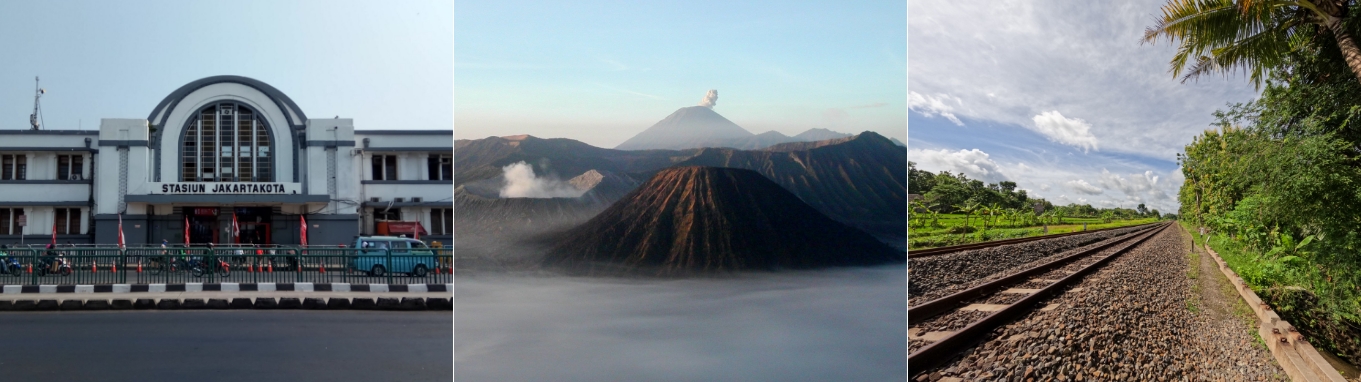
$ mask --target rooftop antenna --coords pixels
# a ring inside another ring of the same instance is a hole
[[[34,110],[30,117],[30,123],[32,127],[31,130],[40,130],[40,125],[39,121],[40,111],[39,100],[46,90],[39,87],[39,78],[35,75],[35,91]]]

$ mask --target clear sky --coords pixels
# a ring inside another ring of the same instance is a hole
[[[310,118],[353,117],[357,129],[448,129],[452,128],[453,6],[448,0],[383,2],[375,1],[120,1],[0,2],[0,119],[0,129],[25,129],[33,106],[34,76],[40,76],[47,93],[41,100],[46,129],[98,129],[99,118],[146,118],[156,104],[175,89],[196,79],[217,75],[241,75],[269,83],[291,97]]]
[[[461,139],[520,134],[571,138],[602,147],[613,147],[683,107],[696,105],[709,89],[718,89],[719,98],[715,111],[755,134],[773,130],[792,135],[817,127],[852,133],[869,130],[905,141],[907,120],[906,61],[906,4],[903,0],[806,2],[656,1],[587,1],[563,2],[519,1],[458,1],[455,7],[455,63],[456,137]]]
[[[1123,2],[1075,2],[1059,0],[1017,0],[982,2],[913,0],[908,10],[910,159],[922,169],[961,173],[990,182],[1013,180],[1023,189],[1057,204],[1080,203],[1102,207],[1146,205],[1166,213],[1177,210],[1176,196],[1183,179],[1175,157],[1194,136],[1211,127],[1212,113],[1230,103],[1252,101],[1258,94],[1243,76],[1209,76],[1184,84],[1169,74],[1167,64],[1176,48],[1166,43],[1141,44],[1142,35],[1166,0],[1142,0]]]

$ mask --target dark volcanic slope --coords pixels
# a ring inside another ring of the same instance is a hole
[[[693,106],[679,109],[647,129],[616,147],[620,150],[683,149],[705,147],[723,147],[733,140],[752,137],[754,134],[744,129],[705,106]]]
[[[907,201],[906,178],[907,166],[906,149],[873,132],[865,132],[854,137],[806,144],[789,143],[761,151],[746,151],[726,149],[705,149],[676,166],[704,166],[738,168],[757,171],[774,181],[829,217],[883,237],[902,238],[906,231],[906,211]],[[795,151],[780,151],[791,148]]]
[[[554,245],[546,259],[546,263],[571,267],[609,264],[667,273],[868,265],[905,260],[905,254],[886,246],[867,234],[826,217],[778,185],[754,171],[711,167],[681,167],[664,170],[589,221],[565,233]]]

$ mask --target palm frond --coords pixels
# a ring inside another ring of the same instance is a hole
[[[1183,82],[1207,73],[1230,73],[1238,69],[1248,73],[1255,85],[1260,85],[1270,70],[1280,65],[1285,54],[1308,41],[1308,37],[1295,32],[1296,28],[1309,22],[1315,6],[1298,1],[1261,0],[1170,0],[1162,9],[1163,15],[1153,26],[1146,29],[1143,43],[1155,43],[1160,37],[1179,45],[1170,63],[1170,71],[1174,77],[1182,77]]]

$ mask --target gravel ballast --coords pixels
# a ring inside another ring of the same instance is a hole
[[[995,247],[964,251],[943,255],[920,258],[909,258],[909,290],[910,306],[940,298],[999,277],[1021,271],[1035,265],[1071,254],[1083,249],[1099,245],[1104,240],[1123,236],[1146,227],[1128,228]]]
[[[1038,305],[1059,304],[1053,311],[1033,310],[1015,322],[994,330],[983,342],[965,350],[944,366],[915,375],[914,380],[929,381],[950,377],[966,380],[1075,380],[1159,381],[1182,380],[1284,380],[1284,373],[1274,362],[1270,354],[1238,317],[1194,306],[1201,302],[1220,298],[1212,294],[1223,292],[1200,284],[1208,272],[1200,272],[1195,281],[1188,276],[1188,246],[1183,232],[1177,227],[1170,227],[1155,237],[1128,252],[1076,285],[1080,290],[1066,292]]]

